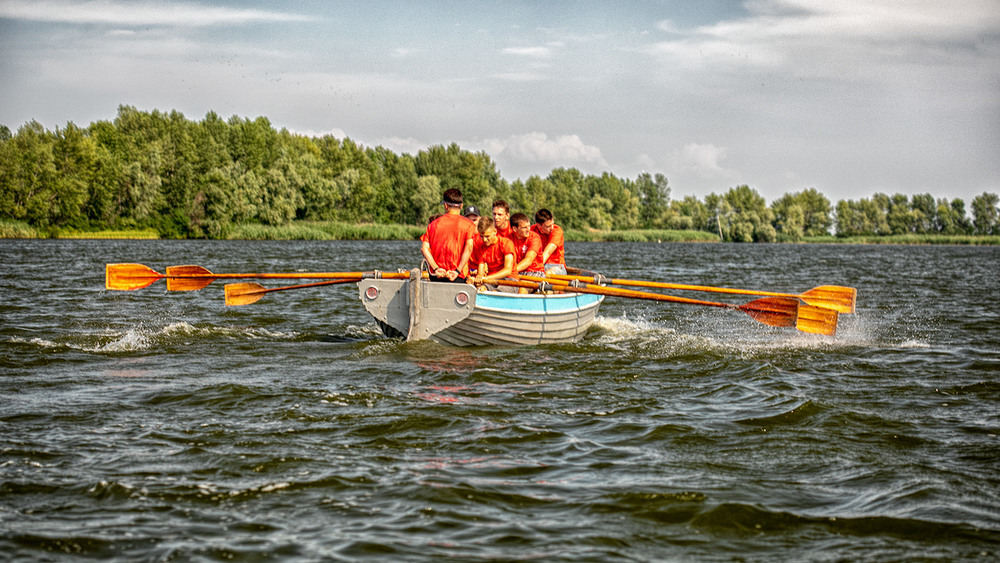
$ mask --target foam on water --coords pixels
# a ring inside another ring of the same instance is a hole
[[[189,337],[208,338],[225,338],[241,340],[290,340],[298,337],[298,333],[274,331],[258,327],[196,327],[185,322],[176,322],[160,327],[148,327],[142,324],[121,330],[106,329],[97,333],[69,334],[54,339],[38,337],[27,338],[11,337],[8,341],[15,344],[27,344],[43,349],[66,349],[101,354],[113,354],[146,351],[165,344],[182,342]]]

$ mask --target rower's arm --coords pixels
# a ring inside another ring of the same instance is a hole
[[[548,243],[544,249],[542,255],[542,260],[543,264],[548,263],[548,260],[551,256],[557,249],[557,245],[554,243]]]

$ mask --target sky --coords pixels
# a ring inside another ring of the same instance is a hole
[[[466,150],[487,152],[508,182],[562,167],[632,179],[644,172],[665,174],[674,199],[718,193],[746,183],[769,201],[813,187],[832,200],[867,198],[879,192],[970,199],[985,191],[1000,193],[1000,0],[833,0],[489,1],[226,1],[0,0],[0,123],[14,131],[34,119],[48,129],[114,119],[119,105],[178,112],[197,122],[212,110],[224,117],[268,118],[275,127],[311,136],[330,135],[411,155],[432,145],[456,143]]]

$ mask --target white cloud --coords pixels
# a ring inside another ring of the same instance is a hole
[[[393,50],[391,55],[395,58],[405,58],[414,55],[417,51],[416,49],[400,47]]]
[[[546,79],[546,75],[536,72],[525,71],[523,72],[513,72],[499,73],[492,75],[495,78],[503,81],[512,82],[536,82]]]
[[[332,128],[321,131],[317,131],[309,129],[303,130],[293,130],[292,133],[312,138],[320,138],[328,135],[338,139],[342,140],[348,137],[347,133],[343,130],[338,128]]]
[[[727,151],[726,147],[718,147],[712,144],[690,143],[671,153],[670,158],[672,167],[702,178],[718,178],[723,179],[731,176],[731,172],[724,168],[720,163],[726,156]]]
[[[376,144],[383,147],[398,153],[404,153],[413,155],[429,147],[428,143],[420,141],[411,137],[388,137],[377,141]]]
[[[545,46],[540,46],[536,47],[511,47],[503,49],[504,54],[537,58],[546,58],[550,57],[552,53],[550,48]]]
[[[951,2],[918,1],[902,2],[838,0],[757,0],[746,3],[750,17],[725,21],[687,31],[679,30],[669,21],[660,22],[657,29],[680,36],[651,45],[649,52],[664,59],[672,68],[697,69],[738,68],[746,70],[769,69],[803,75],[843,78],[865,73],[877,76],[885,66],[899,64],[932,65],[940,58],[968,57],[973,60],[988,52],[987,39],[1000,33],[1000,8],[988,0],[955,0]]]
[[[43,1],[23,0],[12,0],[0,4],[0,17],[42,22],[77,24],[101,24],[129,26],[161,25],[195,27],[218,25],[241,25],[264,22],[293,22],[310,21],[311,17],[295,14],[253,9],[237,9],[209,6],[191,3],[131,2],[114,2],[110,0],[93,0],[84,2],[60,0]]]
[[[549,139],[547,134],[535,131],[527,134],[513,135],[503,139],[488,139],[475,144],[483,146],[487,152],[499,161],[501,160],[517,163],[542,164],[553,167],[607,167],[608,163],[602,155],[598,147],[585,144],[578,135],[564,135]]]

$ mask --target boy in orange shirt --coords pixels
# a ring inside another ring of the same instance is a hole
[[[516,253],[516,260],[515,271],[520,274],[537,277],[544,277],[544,264],[542,256],[543,246],[542,241],[538,233],[532,230],[528,216],[522,213],[515,213],[510,220],[513,231],[512,241],[514,242]]]
[[[538,210],[535,215],[535,224],[530,229],[539,234],[543,245],[542,256],[545,272],[555,274],[566,274],[564,247],[564,236],[563,229],[554,223],[552,212],[544,208]]]
[[[475,241],[472,252],[471,260],[477,267],[476,275],[468,281],[473,284],[478,285],[491,281],[505,278],[518,279],[514,266],[516,251],[513,243],[510,239],[498,236],[493,218],[485,216],[480,218],[477,226],[479,235]],[[501,286],[501,290],[509,290],[505,286]]]
[[[497,200],[492,203],[493,219],[499,236],[510,239],[513,235],[510,219],[509,204],[503,200]]]

